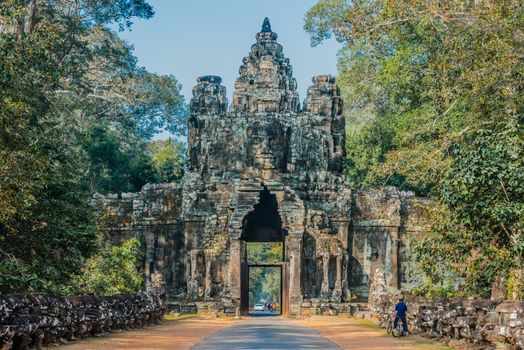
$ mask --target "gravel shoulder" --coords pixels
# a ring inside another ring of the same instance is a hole
[[[97,338],[89,338],[85,340],[76,342],[72,342],[57,349],[72,350],[151,350],[182,350],[189,349],[207,337],[225,328],[229,327],[236,322],[230,318],[191,317],[177,320],[169,320],[160,325],[111,334],[105,337]]]
[[[296,320],[299,324],[316,329],[323,336],[343,349],[376,350],[381,350],[385,349],[394,350],[417,349],[436,350],[451,350],[451,348],[441,343],[428,339],[417,336],[409,336],[398,339],[386,334],[385,330],[380,328],[369,321],[343,316],[339,317],[321,316]]]

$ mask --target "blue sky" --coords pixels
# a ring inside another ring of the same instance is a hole
[[[310,45],[308,34],[303,31],[303,19],[306,11],[315,4],[317,0],[149,0],[156,13],[151,20],[136,20],[130,31],[121,32],[119,35],[134,46],[140,65],[155,73],[164,74],[173,74],[183,86],[182,92],[187,103],[191,97],[191,90],[198,76],[211,74],[221,76],[230,101],[234,82],[237,77],[242,58],[248,54],[250,47],[255,41],[255,34],[260,31],[264,17],[269,17],[273,31],[279,34],[278,40],[283,46],[285,55],[290,58],[297,81],[301,102],[305,97],[305,91],[311,83],[311,76],[321,74],[336,74],[336,54],[340,46],[333,39],[313,49]]]

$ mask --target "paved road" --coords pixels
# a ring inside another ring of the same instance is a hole
[[[341,349],[323,337],[319,335],[319,332],[313,329],[296,325],[293,321],[287,320],[281,317],[257,317],[222,330],[205,339],[191,349],[198,350],[225,350],[278,349]]]
[[[414,337],[399,339],[387,335],[383,329],[379,329],[364,321],[345,317],[316,316],[308,319],[284,319],[280,317],[261,317],[244,318],[238,321],[227,318],[211,318],[199,317],[166,322],[162,325],[111,334],[103,338],[91,338],[81,341],[76,341],[59,348],[65,350],[168,350],[209,349],[320,349],[338,349],[336,343],[341,349],[354,350],[412,350],[416,349],[433,350],[452,350],[447,347],[431,340]]]

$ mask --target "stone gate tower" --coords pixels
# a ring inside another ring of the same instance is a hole
[[[411,203],[422,200],[393,188],[373,193],[352,190],[342,174],[345,151],[345,128],[340,93],[333,77],[328,75],[315,76],[301,108],[291,65],[266,18],[248,55],[243,58],[230,107],[219,76],[203,76],[198,78],[190,105],[188,149],[189,166],[182,184],[148,185],[139,193],[97,198],[104,228],[113,241],[118,242],[133,236],[141,238],[144,254],[144,269],[147,276],[156,271],[163,273],[171,298],[193,303],[197,306],[233,310],[238,306],[247,311],[247,281],[246,242],[284,242],[282,307],[285,314],[314,313],[324,305],[341,310],[347,307],[352,293],[365,296],[377,267],[384,272],[390,287],[397,288],[407,283],[408,238],[412,232],[424,229],[415,218],[419,217]]]
[[[291,65],[266,18],[261,32],[256,35],[256,42],[242,62],[231,105],[228,112],[225,91],[218,76],[199,77],[190,105],[189,140],[190,165],[184,188],[187,193],[199,193],[196,197],[184,197],[185,236],[192,238],[187,247],[195,256],[202,254],[206,262],[221,271],[221,290],[211,290],[214,282],[202,280],[205,296],[227,291],[231,298],[240,300],[241,294],[242,266],[245,254],[244,242],[248,240],[267,241],[268,237],[247,237],[265,229],[264,219],[252,232],[247,232],[249,216],[261,199],[261,191],[268,191],[276,200],[281,232],[270,234],[285,242],[285,260],[289,265],[289,300],[291,313],[295,313],[302,300],[303,292],[320,296],[339,302],[347,298],[348,236],[350,201],[350,190],[341,176],[345,140],[341,98],[333,77],[327,75],[314,77],[302,110],[299,105],[296,81],[293,77]],[[329,289],[330,262],[334,270],[331,274],[333,278]]]

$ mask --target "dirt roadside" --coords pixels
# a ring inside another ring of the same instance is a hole
[[[72,350],[169,350],[182,350],[189,349],[205,338],[216,332],[233,325],[235,321],[230,318],[191,317],[183,319],[166,321],[161,325],[127,331],[118,333],[114,333],[106,337],[98,338],[89,338],[83,341],[77,342],[72,342],[57,349]]]
[[[443,344],[424,338],[416,336],[405,337],[398,339],[386,334],[385,330],[380,328],[368,321],[346,317],[320,316],[296,320],[301,325],[313,328],[319,331],[321,335],[337,345],[343,349],[376,350],[404,350],[408,349],[445,350],[451,350],[451,348]]]

